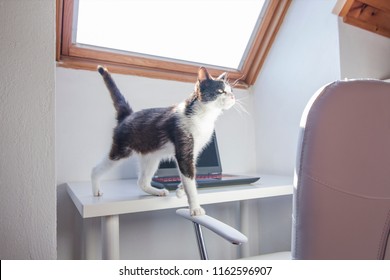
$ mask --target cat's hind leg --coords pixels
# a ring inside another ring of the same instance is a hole
[[[93,168],[91,173],[92,191],[94,196],[100,196],[104,194],[101,190],[100,183],[100,178],[109,170],[118,163],[118,160],[111,160],[107,155],[102,161]]]
[[[185,196],[186,195],[185,190],[183,184],[184,183],[180,183],[177,188],[176,191],[176,196],[179,198],[181,198]]]
[[[120,145],[116,145],[115,138],[114,136],[114,142],[112,145],[110,152],[107,156],[103,158],[103,160],[92,169],[91,177],[93,196],[100,196],[104,193],[101,191],[100,182],[101,177],[108,171],[118,164],[120,160],[128,157],[132,154],[132,150],[128,148],[120,149]]]
[[[161,189],[151,186],[151,182],[152,178],[156,171],[159,165],[161,158],[155,155],[151,154],[146,154],[148,155],[140,155],[139,158],[139,173],[138,184],[141,189],[147,193],[152,195],[161,196],[167,196],[169,193],[169,191],[165,189]]]

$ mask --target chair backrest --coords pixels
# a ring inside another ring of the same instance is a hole
[[[351,80],[334,82],[320,89],[313,97],[306,108],[302,118],[294,187],[292,258],[297,259],[390,259],[390,83],[376,80]]]

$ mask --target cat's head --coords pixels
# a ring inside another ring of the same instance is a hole
[[[201,67],[198,72],[198,80],[195,87],[195,92],[197,96],[197,99],[203,103],[210,103],[223,110],[226,110],[232,107],[235,103],[235,97],[232,92],[232,88],[228,82],[227,77],[227,73],[223,73],[217,78],[213,78],[204,67]]]

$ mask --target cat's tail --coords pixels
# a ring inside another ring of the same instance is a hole
[[[108,89],[110,93],[115,108],[117,112],[117,114],[116,118],[119,124],[120,123],[125,119],[125,118],[133,113],[133,111],[126,100],[117,87],[115,83],[107,69],[104,67],[99,65],[97,68],[98,72],[101,74]]]

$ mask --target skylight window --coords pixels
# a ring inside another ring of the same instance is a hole
[[[172,59],[198,63],[204,65],[212,65],[235,69],[239,69],[243,57],[264,5],[265,0],[231,0],[227,1],[215,0],[170,0],[166,1],[156,0],[101,1],[95,0],[79,0],[77,21],[76,42],[80,44],[90,45]]]
[[[57,49],[56,58],[58,66],[81,69],[95,70],[98,63],[107,66],[111,72],[156,78],[191,82],[195,80],[199,66],[206,66],[212,75],[218,75],[223,71],[228,71],[230,80],[240,79],[238,86],[247,87],[254,83],[289,6],[292,0],[57,0]]]

